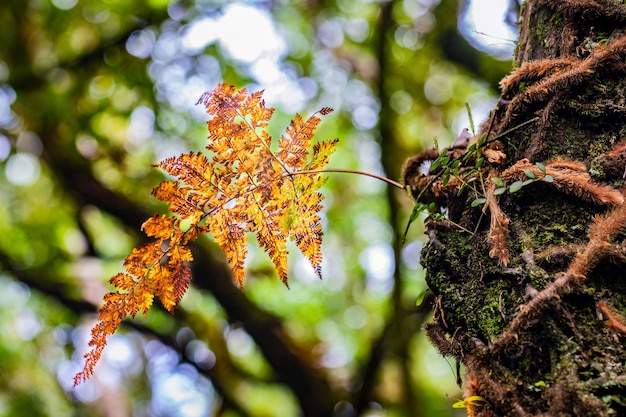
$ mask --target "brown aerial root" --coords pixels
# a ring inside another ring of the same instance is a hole
[[[610,152],[609,151],[609,156],[614,157],[616,157],[625,153],[626,151],[626,140],[623,140],[616,144]]]
[[[514,120],[526,114],[531,108],[542,103],[547,103],[556,97],[560,97],[563,92],[579,91],[580,86],[590,81],[595,74],[607,72],[613,73],[624,72],[625,66],[623,62],[626,55],[626,34],[597,47],[591,51],[590,55],[584,59],[579,60],[572,58],[539,60],[523,64],[501,82],[503,97],[513,96],[499,125],[504,126],[512,125]],[[522,90],[523,82],[536,79],[542,77],[536,82]],[[551,109],[553,110],[551,105],[545,105],[544,113]],[[591,2],[583,2],[587,5]],[[616,3],[611,7],[617,7]]]
[[[549,161],[545,164],[551,168],[556,169],[568,169],[572,171],[587,171],[587,168],[582,162],[564,159],[562,158],[558,158]]]
[[[553,180],[550,184],[561,192],[575,196],[589,202],[599,205],[609,205],[607,204],[619,205],[624,202],[624,197],[619,191],[611,187],[595,183],[591,179],[584,165],[579,162],[575,161],[556,160],[545,165],[546,171],[542,172],[535,164],[531,164],[527,159],[523,159],[501,173],[500,177],[504,182],[529,179],[525,172],[530,171],[535,177],[540,178],[547,176],[551,176]]]
[[[588,232],[589,240],[583,252],[576,255],[569,267],[567,273],[575,274],[585,276],[604,258],[611,255],[613,247],[612,242],[622,231],[626,225],[626,204],[622,204],[603,217],[594,218],[594,223]]]
[[[462,361],[462,355],[460,345],[453,339],[448,339],[445,331],[441,325],[436,322],[429,323],[426,323],[423,327],[426,336],[430,343],[444,356],[454,357],[458,361]]]
[[[514,417],[524,417],[528,415],[521,405],[520,399],[512,389],[510,384],[503,384],[493,379],[488,370],[481,365],[477,358],[472,356],[467,358],[466,363],[467,372],[464,393],[466,400],[464,401],[468,412],[468,416],[472,417],[476,416],[497,416],[504,415]]]
[[[517,339],[519,333],[529,323],[530,317],[542,314],[547,308],[564,295],[574,292],[580,288],[587,275],[597,266],[599,262],[607,257],[616,257],[616,251],[619,251],[619,247],[612,244],[615,239],[623,230],[626,225],[626,204],[621,204],[605,216],[596,218],[588,233],[589,241],[582,252],[577,253],[567,270],[559,275],[555,280],[524,305],[520,306],[520,312],[510,323],[508,327],[493,344],[494,347],[504,348]]]
[[[606,326],[626,336],[626,322],[624,318],[611,307],[609,305],[606,301],[602,300],[597,302],[597,306],[606,321]]]
[[[617,189],[592,182],[584,164],[576,161],[556,160],[547,164],[544,172],[536,165],[531,163],[526,159],[522,159],[501,173],[498,178],[506,182],[524,180],[529,179],[529,172],[536,178],[552,177],[551,182],[546,182],[562,192],[599,205],[620,205],[625,201],[623,196]],[[489,232],[488,236],[492,245],[489,256],[497,259],[500,265],[507,266],[509,261],[509,252],[507,246],[509,231],[509,219],[500,207],[494,193],[496,185],[490,180],[485,191],[486,201],[491,217]],[[497,176],[497,171],[493,170],[490,174],[490,178]]]
[[[464,394],[466,399],[477,398],[483,399],[480,395],[480,391],[481,391],[478,380],[475,375],[470,373],[466,379]],[[484,404],[480,403],[476,403],[472,401],[465,401],[465,404],[467,411],[469,417],[475,417],[479,407],[488,406],[488,403]]]
[[[511,74],[503,78],[499,83],[503,97],[515,95],[521,88],[521,83],[530,83],[539,81],[548,75],[554,75],[566,69],[569,69],[577,63],[576,59],[568,57],[569,58],[550,59],[525,62]]]

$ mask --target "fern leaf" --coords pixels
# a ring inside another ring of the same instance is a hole
[[[124,273],[118,273],[109,280],[109,283],[113,286],[119,289],[124,291],[128,291],[132,289],[136,282],[132,276],[128,274]]]
[[[191,271],[187,266],[184,266],[178,270],[178,271],[173,277],[173,289],[172,293],[175,299],[174,306],[176,306],[180,303],[190,284],[192,276]]]
[[[218,184],[229,205],[234,205],[214,219],[208,218],[208,228],[225,253],[237,284],[243,285],[243,261],[246,255],[245,241],[233,242],[248,232],[255,233],[259,243],[273,262],[282,281],[287,284],[287,255],[286,242],[288,238],[295,240],[297,245],[313,266],[317,273],[321,273],[321,228],[318,213],[321,209],[321,195],[316,192],[325,180],[316,173],[299,178],[298,171],[323,169],[338,141],[319,142],[310,149],[315,130],[322,120],[316,113],[305,121],[300,115],[296,115],[279,140],[277,154],[271,151],[272,139],[264,129],[274,110],[266,108],[260,91],[244,99],[245,89],[235,91],[232,87],[223,85],[202,96],[200,101],[213,118],[208,122],[210,142],[206,149],[215,154],[211,162],[215,167],[214,176],[220,178]],[[329,114],[333,109],[323,107],[319,115]],[[176,207],[180,212],[182,204],[178,203]],[[307,188],[301,185],[308,180]]]
[[[236,222],[231,222],[234,216],[230,213],[228,209],[223,209],[214,214],[207,219],[209,228],[214,235],[214,240],[224,252],[233,274],[233,279],[238,286],[242,287],[244,280],[244,262],[248,252],[246,244],[247,238],[246,231]]]
[[[263,190],[258,190],[248,195],[247,208],[246,213],[250,230],[255,233],[258,241],[260,245],[269,256],[276,268],[279,276],[284,283],[287,284],[287,252],[286,245],[287,235],[281,225],[281,217],[284,216],[284,208],[285,202],[278,199],[271,199],[263,203]]]
[[[147,236],[152,237],[159,239],[167,239],[171,238],[174,233],[176,220],[175,218],[156,214],[144,222],[142,226],[142,229]]]
[[[309,260],[317,275],[321,278],[321,245],[323,232],[321,227],[320,218],[317,213],[321,210],[322,195],[317,192],[311,192],[313,187],[319,186],[319,181],[314,181],[310,177],[298,176],[293,178],[293,187],[297,198],[292,199],[289,207],[288,224],[286,225],[291,232],[291,236],[294,241],[305,257]]]
[[[156,296],[171,314],[177,306],[190,285],[191,272],[187,265],[193,258],[187,244],[203,233],[210,233],[225,254],[236,284],[242,288],[245,276],[244,267],[247,252],[247,233],[253,233],[274,264],[281,280],[288,285],[287,249],[286,240],[291,238],[321,277],[321,232],[320,215],[322,196],[318,191],[325,180],[318,171],[324,167],[337,144],[337,140],[321,142],[311,146],[314,133],[321,120],[318,115],[327,115],[333,110],[325,107],[305,121],[297,114],[280,140],[277,153],[272,152],[272,139],[265,129],[275,110],[265,106],[261,91],[248,95],[245,89],[236,90],[232,85],[220,84],[213,90],[202,95],[198,102],[203,104],[210,117],[207,149],[212,155],[210,159],[202,153],[191,152],[163,160],[157,166],[174,179],[161,182],[152,192],[155,197],[167,203],[173,216],[155,214],[142,225],[142,230],[155,241],[134,249],[124,260],[125,273],[120,273],[111,278],[110,283],[119,290],[106,295],[99,311],[98,322],[92,330],[85,367],[74,379],[76,385],[91,376],[109,337],[129,314],[133,319],[138,312],[147,313]]]
[[[338,144],[339,140],[338,139],[334,139],[329,141],[324,141],[316,143],[313,147],[313,150],[310,161],[308,163],[305,167],[306,170],[317,170],[322,169],[326,166],[329,161],[330,156],[335,150]]]
[[[152,194],[160,200],[168,203],[170,211],[177,214],[183,218],[185,218],[200,214],[201,210],[186,198],[188,192],[186,188],[180,186],[179,182],[173,181],[164,181],[153,189]]]
[[[305,123],[301,116],[297,114],[291,122],[285,133],[281,138],[279,145],[280,150],[277,156],[289,169],[302,169],[304,161],[308,155],[308,150],[310,142],[313,137],[314,132],[321,119],[313,114]]]
[[[211,173],[209,162],[205,155],[199,152],[195,153],[190,153],[181,155],[177,157],[171,157],[162,161],[157,165],[165,172],[173,176],[178,178],[191,188],[198,189],[203,189],[211,184]]]
[[[89,345],[92,349],[84,355],[85,365],[82,371],[74,377],[74,384],[75,386],[89,378],[93,373],[95,366],[98,362],[104,349],[108,337],[114,333],[125,316],[119,308],[124,306],[124,295],[119,293],[110,293],[105,296],[103,306],[99,309],[98,322],[91,330],[91,338]]]
[[[105,295],[103,304],[98,311],[98,323],[92,328],[91,335],[91,339],[89,343],[91,350],[85,354],[85,365],[83,370],[74,377],[74,384],[76,385],[88,379],[93,373],[95,367],[101,356],[107,341],[107,338],[115,332],[125,317],[130,314],[134,318],[139,311],[146,313],[153,302],[154,294],[153,288],[146,288],[151,285],[144,280],[135,281],[131,276],[124,274],[118,274],[111,281],[121,284],[128,287],[125,293],[119,292],[113,292]],[[128,285],[132,281],[133,285]]]

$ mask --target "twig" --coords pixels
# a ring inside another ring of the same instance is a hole
[[[285,176],[301,175],[308,174],[338,173],[348,173],[361,175],[371,177],[385,182],[397,188],[404,190],[405,186],[398,182],[382,176],[375,174],[356,170],[342,169],[323,169],[321,170],[304,170],[285,173]]]

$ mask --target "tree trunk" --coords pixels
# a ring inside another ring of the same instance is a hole
[[[516,53],[516,70],[502,81],[502,99],[476,134],[478,151],[450,149],[451,161],[441,160],[443,168],[452,168],[455,156],[462,164],[446,183],[446,173],[442,168],[425,176],[417,170],[424,160],[436,158],[439,151],[430,150],[410,159],[405,166],[405,180],[420,201],[448,207],[447,219],[437,215],[431,208],[431,219],[426,224],[430,241],[421,254],[429,287],[436,297],[434,322],[424,326],[431,341],[445,356],[452,356],[466,367],[464,382],[468,411],[471,416],[605,416],[626,414],[626,350],[623,345],[626,334],[626,291],[626,242],[622,233],[626,224],[626,206],[620,190],[624,183],[626,155],[626,38],[626,5],[618,0],[531,0],[522,5],[520,37]],[[468,181],[475,177],[476,190],[464,188],[458,178]],[[481,169],[478,159],[486,158]],[[506,192],[498,179],[506,183]]]

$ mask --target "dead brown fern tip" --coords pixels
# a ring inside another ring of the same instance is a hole
[[[499,264],[503,266],[507,266],[509,261],[509,253],[507,245],[509,230],[508,228],[509,220],[498,204],[497,198],[494,194],[495,184],[491,182],[486,191],[487,204],[491,215],[489,234],[488,235],[492,245],[492,248],[489,253],[489,256],[497,259]]]
[[[499,165],[503,164],[506,160],[506,154],[501,150],[497,148],[493,147],[488,147],[483,150],[482,154],[486,157],[490,164],[495,165]]]

